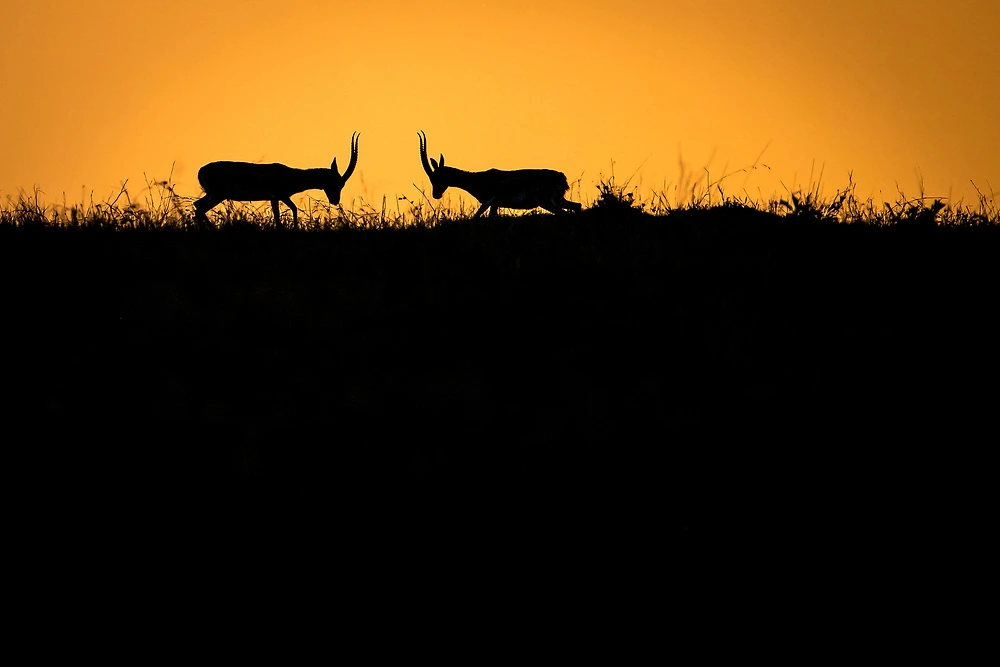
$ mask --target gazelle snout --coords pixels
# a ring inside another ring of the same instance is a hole
[[[342,188],[332,188],[328,189],[324,189],[324,193],[325,193],[330,204],[335,205],[340,204]]]

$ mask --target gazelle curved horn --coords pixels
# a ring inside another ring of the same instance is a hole
[[[426,134],[422,131],[418,131],[418,137],[420,144],[419,146],[421,162],[426,173],[430,176],[433,174],[431,167],[428,160],[426,146]]]
[[[345,182],[349,179],[356,167],[358,159],[358,150],[359,152],[358,144],[360,133],[356,132],[352,134],[351,147],[351,156],[349,164],[342,177]]]

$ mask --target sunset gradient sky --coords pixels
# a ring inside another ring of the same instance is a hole
[[[455,0],[338,2],[330,0],[175,0],[166,4],[115,0],[5,2],[0,72],[4,93],[0,111],[0,200],[40,188],[47,203],[102,201],[114,196],[126,178],[132,199],[142,201],[144,181],[173,177],[179,195],[200,195],[196,174],[201,164],[220,159],[286,163],[299,168],[347,164],[351,131],[361,131],[359,168],[344,190],[344,203],[420,196],[413,184],[430,190],[418,158],[416,131],[426,130],[430,154],[444,153],[450,165],[467,169],[549,167],[581,182],[570,198],[587,203],[596,197],[595,183],[611,173],[669,195],[684,176],[721,178],[727,194],[766,198],[815,183],[822,168],[825,194],[846,186],[851,171],[859,196],[898,200],[897,185],[911,198],[920,194],[977,202],[970,179],[986,194],[1000,188],[1000,3],[993,0],[720,0],[716,3],[584,0]]]

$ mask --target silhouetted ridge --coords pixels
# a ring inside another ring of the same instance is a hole
[[[710,553],[709,545],[881,542],[888,533],[914,535],[950,511],[973,520],[988,449],[979,436],[993,415],[1000,332],[990,307],[997,292],[998,228],[883,228],[796,222],[748,208],[679,211],[664,217],[619,216],[595,208],[574,216],[499,217],[421,228],[303,233],[231,226],[207,232],[0,228],[0,280],[8,340],[6,422],[19,437],[7,445],[25,460],[19,482],[44,517],[66,502],[133,525],[243,535],[299,530],[321,541],[427,536],[585,543],[595,550],[618,548],[656,555],[661,540]]]

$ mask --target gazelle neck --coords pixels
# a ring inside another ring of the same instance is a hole
[[[452,167],[445,167],[440,169],[447,172],[443,175],[449,186],[459,188],[473,195],[478,197],[477,193],[483,188],[483,182],[480,177],[483,172],[472,172]]]
[[[332,169],[328,168],[310,168],[308,169],[298,169],[299,174],[304,182],[310,184],[310,187],[316,189],[324,189],[326,185],[331,181]]]

